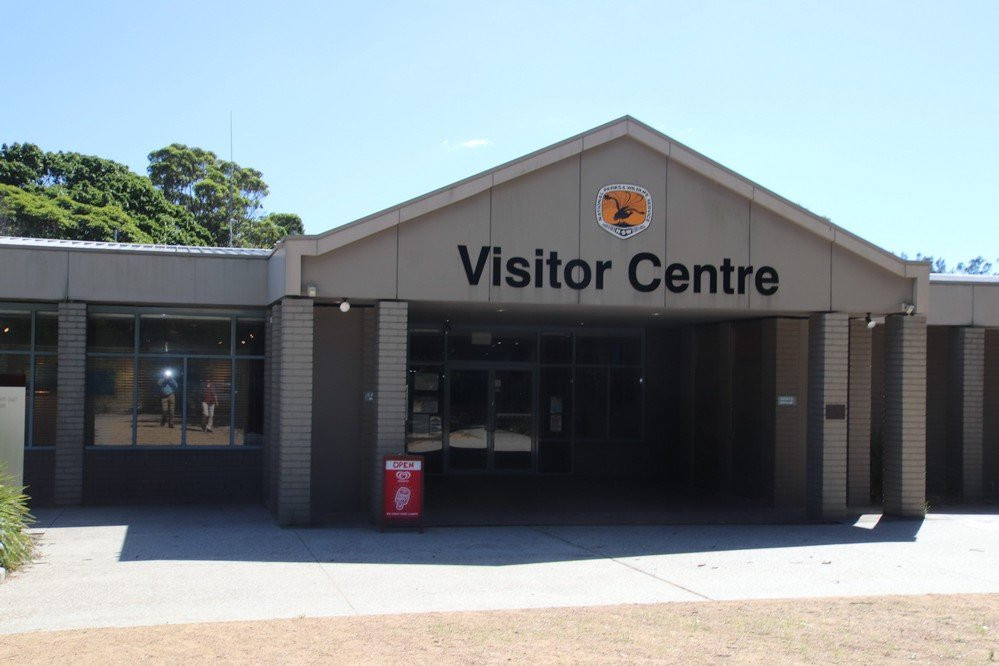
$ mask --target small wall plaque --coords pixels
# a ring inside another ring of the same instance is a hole
[[[778,395],[777,398],[777,406],[790,407],[796,406],[796,396],[790,395]]]

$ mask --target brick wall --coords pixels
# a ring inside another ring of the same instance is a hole
[[[981,328],[959,327],[952,329],[951,358],[951,404],[949,414],[949,466],[954,476],[953,487],[959,491],[963,499],[973,501],[981,499],[983,486],[982,467],[983,406],[985,343],[985,330]]]
[[[367,308],[363,310],[362,331],[362,390],[364,394],[372,396],[371,400],[364,399],[361,408],[361,435],[362,449],[359,468],[371,472],[365,475],[360,490],[362,497],[371,499],[374,493],[373,484],[380,471],[375,459],[375,446],[377,409],[374,398],[376,394],[377,366],[376,338],[377,332],[377,312],[375,308]],[[371,505],[369,501],[366,507],[374,516],[378,510],[377,498],[375,496],[376,504]]]
[[[57,423],[56,430],[54,488],[54,502],[59,505],[76,505],[80,503],[82,490],[86,353],[86,305],[82,303],[60,303],[58,318]]]
[[[150,449],[134,448],[86,450],[83,457],[84,471],[83,502],[91,505],[149,503],[251,502],[260,501],[262,494],[262,448],[201,449],[189,447],[181,449]]]
[[[277,461],[278,480],[277,497],[277,516],[281,525],[302,525],[310,523],[310,509],[313,381],[313,344],[314,328],[313,303],[311,299],[285,299],[281,306],[280,331],[280,366],[278,374],[280,385],[279,406],[280,410]]]
[[[904,517],[922,517],[925,513],[926,464],[926,350],[927,330],[925,316],[890,315],[886,318],[885,361],[884,491],[884,509],[886,514]]]
[[[809,321],[808,389],[807,480],[807,506],[811,515],[822,518],[836,517],[845,513],[847,473],[847,419],[832,419],[827,417],[826,410],[828,406],[846,406],[848,401],[849,357],[849,332],[848,315],[840,313],[814,314]]]
[[[266,456],[268,472],[268,485],[267,490],[268,506],[274,515],[277,517],[279,477],[280,426],[281,422],[280,401],[281,392],[280,387],[281,360],[280,356],[281,344],[281,304],[275,304],[272,309],[270,320],[270,336],[268,341],[269,353],[271,360],[271,382],[268,395],[268,400],[270,419],[268,442],[268,450]]]
[[[375,405],[373,462],[372,501],[373,515],[377,519],[381,505],[383,475],[380,468],[383,455],[391,453],[403,453],[405,448],[405,423],[407,407],[407,374],[408,306],[406,302],[381,301],[375,307]]]
[[[271,455],[276,445],[273,439],[274,406],[273,393],[273,364],[274,354],[273,339],[274,335],[273,324],[273,313],[277,306],[268,311],[265,326],[265,349],[263,395],[264,399],[263,449],[262,453],[261,478],[263,499],[265,506],[273,512],[274,508],[272,500],[271,485],[273,465],[271,459]]]
[[[951,398],[951,327],[927,326],[927,353],[926,422],[927,492],[933,495],[943,495],[949,492],[949,486],[957,480],[948,473],[948,443],[949,413]]]
[[[999,499],[999,329],[990,329],[985,331],[985,357],[983,383],[983,491],[985,496],[991,499]]]
[[[24,468],[23,483],[27,488],[26,493],[31,499],[31,507],[52,506],[54,503],[54,486],[55,452],[54,447],[46,447],[42,448],[26,448],[24,454]]]
[[[871,332],[863,319],[851,319],[849,325],[849,392],[848,415],[848,471],[847,504],[853,506],[865,506],[870,504],[871,400]]]

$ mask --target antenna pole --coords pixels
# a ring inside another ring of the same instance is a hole
[[[233,247],[233,229],[234,225],[233,216],[235,215],[234,198],[234,170],[235,166],[233,154],[233,114],[231,109],[230,112],[230,200],[229,229],[229,248]]]

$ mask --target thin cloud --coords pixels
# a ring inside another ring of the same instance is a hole
[[[447,150],[462,150],[460,149],[470,150],[490,146],[492,145],[492,141],[486,138],[475,138],[452,144],[449,140],[445,139],[441,145]]]

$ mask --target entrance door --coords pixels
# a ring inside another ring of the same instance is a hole
[[[446,471],[529,471],[535,468],[534,426],[533,410],[534,398],[534,371],[522,369],[452,368],[450,372],[449,411],[449,422]]]

